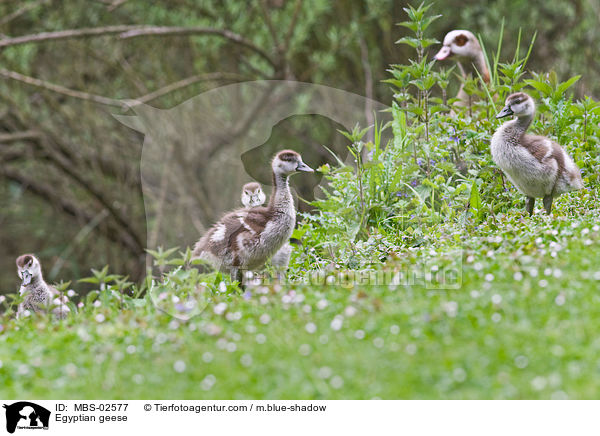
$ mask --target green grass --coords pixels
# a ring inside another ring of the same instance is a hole
[[[227,399],[258,398],[280,399],[463,398],[595,398],[600,388],[600,264],[599,211],[589,193],[561,197],[553,219],[539,212],[531,218],[516,208],[478,225],[458,229],[442,225],[429,231],[430,242],[422,249],[431,265],[460,239],[462,247],[462,286],[455,290],[428,290],[421,286],[272,286],[250,289],[251,294],[216,297],[228,306],[221,314],[213,303],[201,314],[185,323],[157,310],[148,298],[123,306],[114,300],[106,300],[97,307],[88,303],[79,314],[60,324],[41,317],[18,320],[6,316],[0,320],[0,396],[4,398],[162,398]],[[387,261],[386,268],[409,266],[420,256],[418,250],[403,251]]]

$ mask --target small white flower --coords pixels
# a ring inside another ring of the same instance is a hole
[[[347,306],[344,312],[346,316],[350,317],[354,316],[357,312],[357,310],[355,307],[351,306]]]
[[[97,308],[101,306],[102,304],[100,300],[96,300],[93,302],[93,306]]]
[[[466,380],[466,376],[467,376],[466,372],[463,368],[459,367],[455,369],[454,368],[453,375],[454,380],[460,383],[464,382]]]
[[[204,378],[200,384],[201,388],[206,391],[210,390],[214,385],[216,382],[216,378],[214,375],[210,374]]]
[[[521,281],[523,278],[523,274],[519,271],[518,271],[513,274],[513,279],[516,281]]]
[[[207,351],[203,353],[202,358],[205,363],[210,363],[213,359],[213,354]]]
[[[320,311],[321,310],[325,309],[328,305],[328,301],[324,299],[322,299],[317,303],[317,307]]]
[[[547,383],[547,382],[546,378],[540,376],[536,376],[531,382],[531,385],[533,389],[538,391],[542,390],[546,387]]]
[[[95,320],[99,323],[101,323],[105,321],[105,317],[104,315],[100,313],[95,316]]]
[[[336,375],[336,376],[333,377],[330,382],[331,386],[335,389],[339,389],[343,386],[344,382],[342,378],[341,377]]]
[[[179,373],[185,372],[186,366],[185,362],[181,360],[177,360],[174,364],[173,366],[175,371]]]
[[[390,333],[397,335],[400,331],[400,329],[398,325],[392,325],[390,328]]]
[[[304,356],[308,356],[310,354],[311,350],[311,349],[310,345],[306,344],[302,344],[299,348],[299,353]]]
[[[138,373],[139,374],[134,374],[132,377],[133,382],[139,385],[140,384],[142,384],[144,380],[144,376],[143,375]]]
[[[321,367],[318,371],[318,376],[323,379],[327,379],[332,376],[332,371],[330,367],[324,366],[325,367]]]
[[[502,301],[502,296],[498,294],[494,294],[491,299],[492,303],[497,305],[501,303]]]
[[[525,368],[528,366],[528,362],[529,362],[527,357],[522,355],[520,355],[516,357],[514,361],[516,366],[521,369]]]
[[[410,355],[414,355],[415,354],[417,350],[417,346],[415,344],[409,343],[411,344],[407,344],[405,348],[406,353]]]
[[[343,324],[343,320],[341,317],[337,316],[331,321],[330,327],[335,331],[336,331],[340,330]]]
[[[305,329],[308,333],[315,333],[317,329],[317,327],[314,323],[310,322],[306,324]]]
[[[259,320],[261,324],[267,324],[269,323],[271,319],[270,315],[265,313],[260,316]]]
[[[249,367],[252,365],[253,361],[252,356],[249,354],[243,354],[240,359],[240,363],[245,367]]]
[[[363,339],[365,336],[365,332],[362,330],[357,330],[356,332],[355,330],[354,337],[357,339]]]
[[[225,311],[227,308],[227,304],[224,302],[220,302],[214,307],[213,312],[217,315],[222,315]]]

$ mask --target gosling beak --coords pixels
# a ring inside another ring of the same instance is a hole
[[[308,172],[313,172],[315,171],[303,162],[300,162],[297,167],[296,169],[297,171]]]
[[[22,285],[24,286],[28,285],[31,281],[32,275],[29,271],[24,271],[21,273],[22,279]]]
[[[513,115],[513,113],[514,113],[510,107],[511,106],[505,106],[496,117],[498,119],[503,118],[507,116]]]
[[[434,57],[435,60],[444,60],[451,56],[452,54],[451,48],[447,46],[443,46],[440,50]]]

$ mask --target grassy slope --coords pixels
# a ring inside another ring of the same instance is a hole
[[[122,310],[115,306],[89,307],[63,325],[39,319],[17,321],[4,319],[0,336],[0,397],[31,398],[357,398],[594,398],[600,388],[600,340],[597,335],[600,325],[600,254],[599,209],[589,194],[561,198],[553,220],[539,213],[531,219],[516,209],[462,232],[463,256],[463,286],[457,291],[428,291],[420,287],[298,287],[291,303],[287,289],[254,289],[250,298],[233,297],[224,314],[216,315],[211,308],[185,324],[155,310],[151,304]],[[443,252],[457,230],[441,227],[430,232],[438,252]],[[394,263],[410,264],[411,256],[403,253]],[[341,314],[340,329],[333,320]],[[101,323],[95,318],[101,313],[105,318]]]

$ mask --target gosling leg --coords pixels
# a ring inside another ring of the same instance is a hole
[[[553,198],[551,195],[546,195],[543,199],[543,201],[544,207],[547,213],[547,214],[551,214]]]
[[[236,281],[238,282],[241,289],[244,289],[243,278],[243,273],[241,269],[239,268],[231,268],[230,273],[231,279],[232,281]]]
[[[535,202],[535,198],[533,197],[527,197],[526,204],[526,208],[527,212],[531,215],[533,215],[534,208]]]

